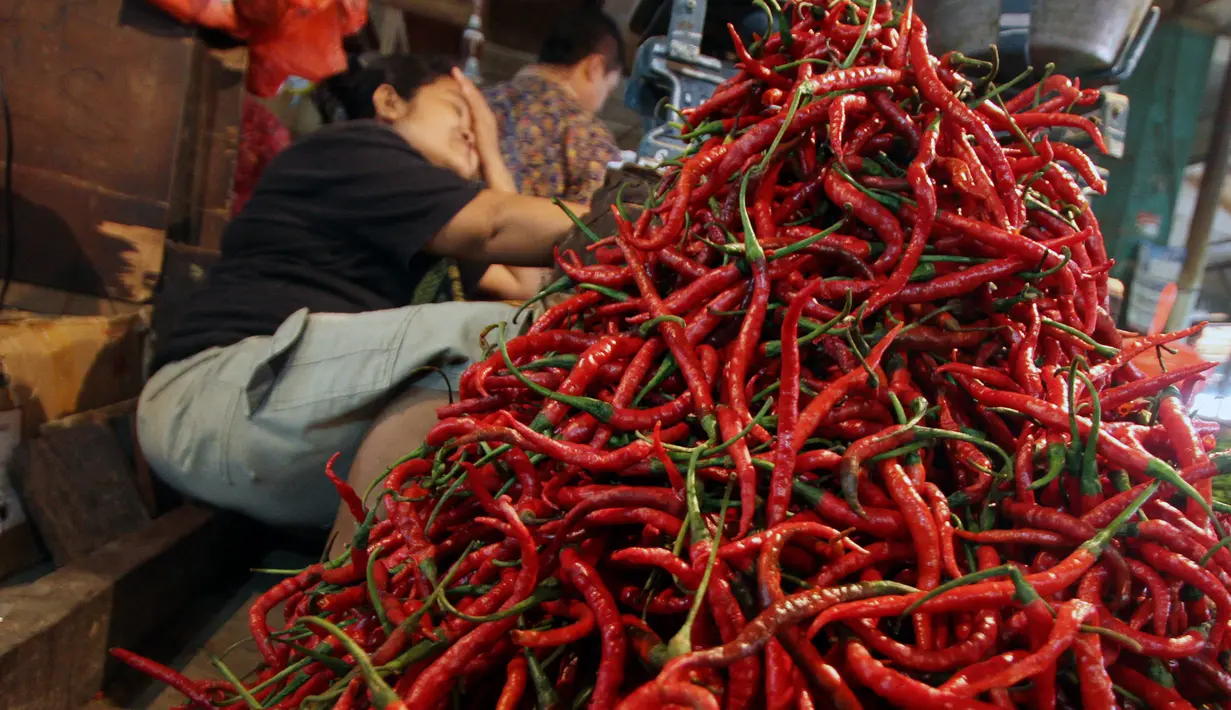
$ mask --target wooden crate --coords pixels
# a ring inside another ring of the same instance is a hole
[[[12,106],[15,156],[13,169],[17,228],[15,279],[26,283],[136,303],[148,301],[161,265],[163,235],[172,228],[183,241],[217,240],[229,201],[241,112],[243,61],[211,51],[193,38],[153,36],[119,23],[122,0],[46,0],[7,4],[0,32],[0,68]]]
[[[199,507],[187,506],[168,513],[131,534],[110,543],[94,553],[29,584],[0,589],[0,617],[4,618],[0,644],[0,710],[77,710],[101,689],[106,675],[118,669],[106,653],[111,646],[137,647],[194,599],[202,585],[248,565],[261,552],[250,524]]]

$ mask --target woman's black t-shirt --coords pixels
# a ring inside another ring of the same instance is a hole
[[[249,202],[227,228],[223,238],[221,258],[156,351],[154,367],[186,358],[212,347],[230,345],[253,335],[270,335],[295,311],[305,306],[314,312],[355,313],[451,299],[448,291],[457,289],[456,279],[442,278],[444,261],[421,250],[478,193],[480,187],[450,171],[430,164],[392,129],[373,121],[352,121],[327,126],[301,139],[274,158],[265,170]]]

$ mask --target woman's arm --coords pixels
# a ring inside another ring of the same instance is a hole
[[[512,267],[501,265],[491,265],[483,275],[477,285],[478,289],[484,294],[497,300],[525,301],[535,296],[541,289],[545,280],[551,273],[550,269],[542,268]]]
[[[425,247],[425,251],[433,255],[467,260],[480,263],[546,267],[552,265],[553,247],[567,237],[572,226],[570,218],[548,199],[497,192],[489,189],[482,191],[450,220]],[[570,204],[570,209],[584,213],[584,207]]]

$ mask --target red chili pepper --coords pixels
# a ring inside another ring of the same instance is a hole
[[[860,368],[845,374],[837,380],[819,396],[811,401],[800,416],[794,431],[796,452],[801,448],[833,406],[851,389],[863,385],[868,376],[868,371]],[[866,357],[866,363],[870,369],[875,370],[884,354],[902,330],[903,325],[899,324],[889,331],[872,349]]]
[[[109,650],[110,655],[136,670],[169,686],[184,695],[189,701],[192,706],[205,710],[213,709],[214,704],[208,695],[198,684],[177,671],[161,664],[126,650],[118,648],[113,648]]]
[[[668,218],[649,240],[642,239],[640,233],[636,233],[628,239],[629,243],[643,251],[654,251],[662,249],[676,241],[684,226],[690,196],[700,177],[727,154],[730,145],[720,143],[687,161],[681,171],[675,190],[675,200]]]
[[[913,607],[918,611],[936,613],[1002,606],[1014,597],[1014,583],[997,581],[982,583],[950,590],[931,599],[923,592],[867,601],[848,602],[825,609],[813,621],[807,636],[811,637],[828,623],[854,618],[869,617],[877,618],[901,613]],[[1044,572],[1028,575],[1025,580],[1041,595],[1046,597],[1075,583],[1094,563],[1118,530],[1149,496],[1143,494],[1134,499],[1134,505],[1127,508],[1118,515],[1115,522],[1084,543],[1058,564]]]
[[[893,458],[880,463],[880,473],[892,498],[902,512],[917,551],[917,575],[916,586],[923,590],[933,589],[940,583],[941,572],[940,538],[931,511],[920,494],[911,483],[901,465]],[[927,615],[915,615],[916,643],[924,650],[934,650],[935,640],[932,634],[931,620]]]
[[[250,632],[264,661],[272,667],[279,666],[279,653],[270,643],[267,617],[270,611],[279,604],[284,602],[297,592],[303,591],[318,579],[323,569],[323,565],[315,564],[295,575],[282,581],[260,596],[250,609],[248,615]]]
[[[563,331],[553,330],[569,318],[594,306],[603,298],[602,294],[587,290],[581,292],[567,300],[548,309],[532,324],[528,332],[534,334],[558,333]]]
[[[1062,143],[1052,144],[1048,141],[1047,145],[1051,146],[1057,159],[1066,162],[1076,170],[1091,188],[1100,194],[1106,194],[1107,187],[1106,183],[1099,174],[1097,167],[1089,156],[1082,151],[1068,144]]]
[[[767,644],[765,650],[765,685],[766,707],[778,710],[792,707],[797,699],[798,690],[792,682],[792,672],[795,667],[782,643],[776,639],[771,639]]]
[[[778,401],[779,433],[775,455],[774,468],[771,474],[768,499],[766,505],[766,526],[772,528],[785,518],[791,495],[791,488],[798,452],[811,432],[805,433],[801,440],[798,427],[800,384],[800,355],[798,341],[798,324],[804,304],[812,298],[812,293],[818,289],[821,282],[815,279],[792,300],[783,323],[781,334],[782,348],[782,378]],[[820,419],[819,413],[813,418]]]
[[[855,129],[845,147],[846,155],[861,155],[869,142],[886,126],[886,120],[878,114],[874,113],[861,122]]]
[[[737,477],[739,481],[741,507],[739,528],[736,537],[743,538],[751,529],[756,511],[757,475],[746,440],[740,436],[731,447],[731,454]],[[725,440],[737,437],[742,429],[741,423],[733,410],[720,405],[717,410],[719,433]]]
[[[1223,639],[1227,629],[1227,624],[1231,617],[1231,594],[1219,579],[1192,560],[1180,556],[1154,543],[1146,543],[1141,546],[1141,552],[1146,562],[1162,572],[1177,578],[1198,589],[1214,603],[1217,611],[1213,628],[1210,633],[1209,643],[1212,648],[1220,648]]]
[[[591,699],[592,706],[598,708],[613,708],[624,673],[624,661],[627,644],[624,628],[614,599],[594,568],[582,560],[573,548],[566,548],[560,552],[560,564],[567,573],[571,582],[584,596],[587,604],[593,612],[602,638],[602,655],[597,674],[595,689]]]
[[[878,695],[896,704],[928,710],[989,710],[997,706],[973,700],[967,700],[947,692],[932,687],[891,669],[875,659],[861,643],[852,641],[846,645],[846,660],[851,671],[862,684]]]
[[[1101,132],[1098,128],[1090,119],[1080,115],[1058,112],[1028,112],[1013,115],[1013,120],[1018,126],[1024,129],[1038,128],[1067,127],[1081,130],[1087,133],[1101,152],[1108,153],[1108,149]]]
[[[730,586],[730,572],[722,561],[716,561],[706,591],[706,599],[723,643],[735,639],[747,620]],[[725,698],[726,707],[742,709],[750,707],[755,703],[761,676],[761,664],[757,658],[749,657],[736,662],[729,668],[729,681]],[[709,544],[703,542],[693,546],[693,573],[700,579],[709,556]]]
[[[872,228],[884,243],[885,249],[872,266],[873,272],[884,273],[898,261],[902,253],[904,238],[902,227],[893,213],[850,183],[831,167],[827,172],[824,185],[826,193],[832,202],[840,206],[849,207],[858,219]]]
[[[619,706],[620,710],[654,710],[665,707],[684,707],[693,710],[719,710],[721,706],[715,698],[705,688],[686,682],[665,682],[660,680],[644,684],[621,702]]]
[[[940,125],[933,121],[922,136],[919,151],[907,170],[907,175],[917,203],[916,216],[909,242],[898,265],[890,276],[869,299],[864,310],[865,315],[877,311],[901,292],[917,265],[930,236],[936,212],[938,208],[935,185],[927,173],[935,158]],[[890,251],[887,245],[886,254]]]
[[[686,110],[685,118],[693,128],[699,127],[702,122],[710,115],[724,106],[747,97],[757,80],[749,78],[727,87],[716,90],[709,98],[697,107]]]
[[[978,612],[968,635],[956,644],[943,649],[925,650],[905,645],[892,639],[878,630],[874,621],[868,619],[848,623],[848,625],[870,649],[888,657],[896,664],[915,670],[927,672],[945,671],[967,666],[981,660],[995,648],[999,627],[999,611],[989,609]],[[998,565],[1000,560],[994,549],[984,545],[978,549],[981,569],[989,569]]]
[[[921,137],[921,132],[909,115],[897,104],[888,92],[872,92],[871,99],[873,104],[887,123],[900,135],[906,138],[911,149],[915,149],[920,145]]]
[[[496,710],[516,710],[519,706],[527,684],[527,662],[525,657],[521,655],[515,655],[507,664],[505,685],[496,704]]]
[[[515,629],[510,632],[510,641],[519,646],[534,648],[554,648],[578,641],[591,634],[595,626],[594,616],[587,604],[577,601],[569,602],[548,602],[543,605],[544,610],[555,615],[564,615],[575,620],[573,624],[544,631]]]
[[[733,24],[728,23],[727,27],[739,60],[739,68],[755,78],[774,88],[787,89],[791,86],[790,80],[772,69],[750,55]]]
[[[340,478],[334,471],[334,466],[341,453],[334,454],[326,464],[325,473],[335,488],[354,519],[359,522],[363,522],[367,516],[367,512],[362,502],[352,487]]]
[[[1166,430],[1176,454],[1179,464],[1184,467],[1200,465],[1209,460],[1201,441],[1201,437],[1190,420],[1180,399],[1179,391],[1172,387],[1163,391],[1159,399],[1158,418]],[[1188,505],[1188,514],[1200,528],[1206,524],[1205,512],[1194,502]],[[1206,481],[1196,488],[1208,504],[1212,499],[1212,481]]]
[[[1015,178],[998,140],[986,124],[942,84],[931,62],[927,47],[927,30],[920,21],[913,26],[909,39],[911,61],[919,81],[919,89],[925,99],[939,107],[946,116],[950,117],[974,136],[979,145],[987,151],[991,160],[990,171],[1009,219],[1009,225],[1014,228],[1020,228],[1025,218],[1024,204],[1018,192]]]
[[[868,99],[861,94],[843,94],[829,104],[829,141],[837,159],[842,160],[845,155],[845,143],[844,138],[847,114],[865,110],[869,104]]]
[[[1112,411],[1137,399],[1155,395],[1167,386],[1180,383],[1197,376],[1217,366],[1217,363],[1206,362],[1180,367],[1151,377],[1131,382],[1104,390],[1100,395],[1101,403],[1105,409]]]
[[[663,338],[676,360],[694,397],[694,405],[703,421],[713,417],[713,402],[708,383],[705,379],[693,348],[687,339],[683,327],[676,323],[668,320],[662,322],[659,328]],[[620,245],[633,272],[636,283],[643,296],[649,300],[651,313],[656,318],[670,315],[663,306],[657,290],[637,253],[622,240]],[[627,223],[621,219],[614,205],[612,211],[623,236],[627,235]]]
[[[450,692],[463,668],[474,658],[508,633],[516,625],[517,617],[511,616],[500,620],[481,623],[472,630],[459,638],[438,658],[419,675],[405,700],[407,707],[432,707]],[[507,498],[502,497],[498,502],[511,532],[518,540],[521,550],[521,567],[515,578],[510,594],[501,605],[500,609],[507,609],[527,598],[532,592],[538,576],[538,552],[534,539]]]
[[[1165,687],[1127,667],[1123,665],[1117,665],[1109,670],[1113,681],[1135,696],[1140,698],[1152,708],[1157,708],[1161,710],[1193,710],[1193,705],[1183,699],[1175,689]]]

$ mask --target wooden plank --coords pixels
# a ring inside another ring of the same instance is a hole
[[[155,37],[117,24],[123,0],[45,0],[5,3],[0,15],[0,63],[12,107],[16,164],[61,174],[83,176],[120,194],[152,200],[165,201],[178,130],[184,81],[194,40]],[[15,179],[16,190],[24,194],[24,182]]]
[[[46,0],[10,3],[0,13],[0,61],[14,113],[17,259],[11,270],[18,281],[132,302],[144,302],[156,280],[161,257],[159,241],[99,231],[99,224],[110,222],[164,231],[172,225],[181,231],[176,237],[195,243],[203,230],[215,241],[219,233],[217,214],[227,213],[237,150],[246,53],[245,49],[216,51],[189,37],[158,37],[117,23],[123,0]]]
[[[70,427],[46,429],[43,435],[28,442],[15,458],[14,469],[25,507],[56,562],[61,565],[87,554],[104,544],[141,527],[149,521],[149,515],[135,483],[131,467],[113,432],[106,424],[93,422]]]
[[[229,216],[242,121],[242,107],[245,94],[243,86],[247,62],[246,48],[223,51],[212,50],[200,43],[193,48],[192,67],[187,87],[179,146],[172,181],[168,228],[170,238],[180,242],[218,247],[220,233],[206,223],[214,212]]]
[[[177,669],[194,680],[211,679],[222,680],[222,676],[209,658],[231,649],[226,658],[227,667],[240,678],[250,678],[263,665],[263,659],[253,643],[236,644],[251,637],[248,619],[248,610],[261,594],[255,593],[247,597],[235,612],[208,639],[186,665]],[[145,710],[168,710],[184,703],[183,696],[169,687],[159,694]]]
[[[124,195],[100,183],[21,164],[14,164],[15,208],[18,239],[14,269],[14,279],[38,285],[137,303],[147,299],[157,276],[161,255],[161,234],[167,219],[167,207],[164,201]],[[115,224],[130,226],[135,229],[113,228]]]
[[[27,585],[0,589],[0,616],[5,620],[0,642],[0,710],[76,710],[102,687],[108,647],[134,645],[178,611],[202,582],[215,577],[225,568],[246,563],[229,544],[234,536],[234,522],[202,507],[185,506],[157,519],[140,530],[112,542],[88,556]]]
[[[130,472],[144,508],[151,518],[162,512],[151,472],[137,442],[136,433],[136,414],[138,398],[134,397],[117,403],[96,409],[78,413],[44,423],[39,430],[41,435],[88,424],[105,425],[114,435],[122,451],[125,461],[131,463]],[[182,500],[175,496],[177,506]]]
[[[15,281],[9,287],[4,304],[5,312],[0,315],[3,319],[20,318],[28,318],[30,314],[46,316],[88,316],[95,315],[112,316],[133,314],[147,307],[142,305]]]
[[[114,404],[91,410],[74,414],[42,424],[39,429],[40,435],[47,435],[61,430],[89,424],[108,424],[117,417],[124,417],[134,414],[137,406],[138,398],[132,398]]]
[[[42,423],[78,412],[97,408],[137,396],[143,383],[142,369],[149,314],[139,312],[111,317],[29,318],[0,322],[0,369],[5,379],[0,398],[8,401],[6,408],[21,408],[23,415],[23,431],[32,436]]]

